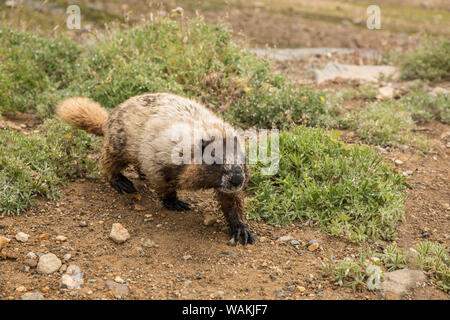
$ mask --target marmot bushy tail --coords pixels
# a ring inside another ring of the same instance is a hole
[[[60,102],[56,108],[56,112],[62,119],[68,123],[95,135],[102,136],[104,135],[103,127],[108,119],[108,112],[98,103],[86,97],[74,97],[72,98],[68,98]]]

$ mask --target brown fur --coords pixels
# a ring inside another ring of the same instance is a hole
[[[85,97],[78,97],[74,98],[68,98],[60,102],[56,109],[56,113],[65,121],[79,128],[87,131],[93,134],[101,136],[103,135],[103,127],[108,118],[108,113],[101,105]]]
[[[177,211],[189,206],[176,198],[177,190],[186,189],[191,190],[213,188],[217,189],[217,196],[233,234],[238,240],[242,236],[245,242],[253,243],[253,238],[242,221],[245,210],[245,199],[243,189],[247,184],[249,176],[248,166],[244,164],[239,165],[234,170],[231,165],[219,164],[176,164],[171,161],[170,155],[178,143],[171,140],[171,134],[180,132],[182,137],[189,136],[195,131],[202,134],[202,140],[193,140],[191,147],[204,147],[211,143],[220,144],[225,143],[226,134],[231,134],[236,137],[236,133],[232,127],[203,106],[191,100],[175,95],[162,93],[140,95],[130,98],[113,109],[109,115],[98,103],[83,97],[71,98],[61,101],[55,112],[67,122],[96,135],[104,135],[104,146],[102,152],[102,166],[112,186],[120,192],[135,192],[132,182],[122,175],[121,171],[129,165],[133,165],[152,182],[166,206],[174,205]],[[230,177],[243,179],[245,183],[240,183],[236,188],[230,185]],[[219,134],[224,140],[214,140]],[[239,146],[235,151],[242,152]]]

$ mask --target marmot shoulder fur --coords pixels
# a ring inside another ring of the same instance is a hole
[[[120,193],[132,193],[137,191],[132,182],[120,172],[131,164],[138,168],[142,175],[150,179],[160,196],[165,207],[172,210],[189,210],[191,206],[177,198],[177,190],[186,189],[190,190],[212,188],[216,190],[217,197],[236,242],[240,240],[243,244],[254,243],[254,238],[243,221],[245,201],[244,191],[249,179],[249,169],[246,163],[235,159],[245,159],[243,145],[234,128],[202,105],[194,101],[177,95],[166,93],[148,93],[132,97],[117,106],[109,113],[99,104],[85,97],[68,98],[60,102],[55,111],[66,122],[96,135],[104,136],[104,144],[102,152],[102,166],[112,187]],[[194,150],[206,151],[210,149],[214,161],[194,160]],[[188,138],[191,154],[184,154],[179,142],[175,137]],[[190,161],[177,162],[173,160],[174,150],[178,150],[174,154]],[[233,152],[225,145],[232,141]],[[220,149],[224,151],[215,153]]]

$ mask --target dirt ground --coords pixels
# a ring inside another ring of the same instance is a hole
[[[40,200],[25,213],[15,217],[0,217],[0,235],[14,236],[18,231],[31,235],[26,244],[13,240],[7,245],[9,258],[0,260],[0,299],[17,299],[26,292],[41,292],[45,299],[379,299],[400,297],[385,297],[379,291],[357,290],[337,286],[321,272],[322,263],[329,249],[338,259],[357,256],[358,252],[368,247],[380,252],[390,244],[383,241],[359,246],[342,239],[329,236],[317,227],[298,222],[289,227],[274,227],[261,222],[247,221],[257,239],[256,243],[245,247],[226,245],[229,239],[226,224],[210,191],[181,193],[181,199],[193,204],[193,210],[180,213],[164,209],[153,190],[132,171],[128,173],[139,190],[139,195],[118,195],[103,178],[93,179],[77,179],[64,188],[64,197],[54,201]],[[408,177],[410,188],[406,201],[405,221],[399,226],[397,244],[408,249],[423,239],[449,244],[450,216],[450,165],[448,148],[450,125],[434,122],[418,128],[437,146],[435,154],[422,155],[412,149],[378,148],[387,161],[402,160],[403,164],[397,167],[400,172],[413,171]],[[263,10],[251,12],[245,9],[231,13],[233,29],[244,28],[252,46],[265,43],[292,47],[305,46],[367,48],[407,48],[416,46],[419,37],[383,31],[375,33],[343,23],[332,29],[327,22],[303,23],[297,18],[286,21],[285,16],[269,15]],[[84,284],[80,290],[60,289],[62,272],[44,275],[32,268],[27,271],[24,263],[27,253],[32,251],[37,254],[52,252],[61,259],[66,253],[72,256],[64,265],[78,265],[83,273]],[[355,84],[336,84],[314,85],[308,76],[308,70],[330,61],[351,62],[351,56],[311,57],[294,62],[274,63],[278,71],[287,73],[290,78],[311,88],[335,90]],[[427,281],[425,286],[414,289],[402,299],[449,299],[448,295]],[[120,222],[129,232],[132,238],[122,244],[117,244],[109,238],[112,223]],[[38,123],[28,116],[8,120],[20,131],[33,130]],[[345,132],[342,137],[348,143],[360,143],[356,135]],[[319,249],[310,253],[306,244],[313,239],[320,243]],[[278,241],[281,236],[290,236],[301,243],[295,246],[288,242]],[[204,224],[205,216],[217,216],[218,222],[209,226]],[[111,289],[111,282],[122,284],[121,289]],[[360,106],[364,101],[351,101],[351,105]],[[67,237],[66,241],[55,240],[58,235]],[[206,12],[206,19],[213,20],[212,13]],[[236,32],[236,39],[243,38]],[[448,83],[439,86],[449,87]]]

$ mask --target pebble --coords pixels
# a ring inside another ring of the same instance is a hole
[[[19,292],[23,292],[27,291],[27,288],[24,286],[20,286],[16,288],[16,291]]]
[[[66,254],[63,256],[63,260],[66,261],[70,260],[72,256],[71,254]]]
[[[130,236],[127,230],[119,223],[114,223],[112,226],[111,232],[110,234],[110,238],[117,243],[122,243],[129,239],[131,237]]]
[[[24,259],[24,264],[29,267],[34,268],[36,267],[38,263],[37,262],[36,260],[32,259],[26,259],[25,261]]]
[[[120,296],[126,295],[129,293],[129,289],[127,285],[123,284],[120,284],[110,280],[107,280],[105,283],[108,289],[115,295],[122,295]]]
[[[192,259],[192,256],[190,255],[185,255],[184,254],[183,259],[186,260]]]
[[[22,242],[27,242],[29,237],[29,235],[22,232],[18,232],[20,233],[17,233],[15,237],[17,241]]]
[[[116,283],[119,283],[122,284],[126,282],[119,276],[116,276],[114,280]]]
[[[48,274],[50,274],[56,271],[60,268],[62,264],[58,257],[52,253],[48,253],[41,256],[38,263],[37,268],[38,272]]]
[[[29,252],[28,254],[27,252],[26,258],[35,260],[39,257],[33,252]]]
[[[37,292],[28,292],[30,293],[26,293],[20,297],[20,300],[44,300],[44,298],[41,293]]]
[[[1,236],[0,236],[0,249],[5,248],[3,247],[7,247],[6,246],[9,241],[10,240],[5,237]]]
[[[402,165],[403,163],[403,161],[399,159],[397,159],[394,161],[396,165]]]
[[[300,291],[298,292],[304,293],[306,290],[306,288],[302,286],[299,286],[296,288]]]
[[[60,235],[59,234],[56,238],[57,241],[66,241],[67,239],[67,237]]]
[[[291,240],[291,245],[296,246],[302,244],[297,240]]]
[[[293,240],[293,238],[292,237],[288,235],[289,236],[283,236],[278,238],[277,241],[278,242],[283,242]]]
[[[158,247],[153,240],[149,239],[145,239],[147,240],[144,240],[143,245],[146,247]]]
[[[388,99],[392,99],[394,96],[394,92],[395,94],[394,88],[386,86],[378,89],[377,99],[382,100]]]
[[[87,227],[88,225],[89,224],[85,221],[80,221],[79,224],[80,227]]]
[[[61,281],[61,287],[73,290],[77,290],[80,289],[82,284],[84,283],[83,278],[83,274],[78,266],[74,265],[70,265],[67,269],[66,273],[62,276]]]
[[[308,250],[310,251],[314,251],[318,249],[319,248],[319,244],[317,240],[311,240],[308,244]]]
[[[284,292],[282,291],[274,291],[275,295],[280,298],[284,297]]]
[[[217,217],[209,215],[207,215],[204,220],[203,222],[205,226],[210,226],[217,222]]]

